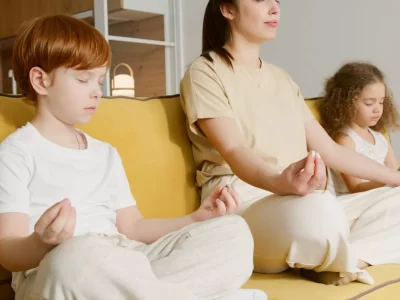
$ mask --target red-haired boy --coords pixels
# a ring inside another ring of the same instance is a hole
[[[93,138],[76,128],[76,124],[87,123],[95,112],[102,95],[101,88],[111,57],[110,47],[101,34],[83,21],[67,16],[51,16],[34,19],[23,25],[15,41],[13,63],[15,77],[20,87],[35,106],[36,112],[34,119],[7,137],[0,145],[0,264],[13,272],[13,284],[17,299],[181,299],[265,299],[262,292],[239,289],[252,273],[253,240],[247,225],[240,217],[231,215],[241,203],[236,193],[226,188],[218,188],[193,214],[179,218],[166,220],[144,219],[140,213],[131,192],[119,154],[111,145]]]

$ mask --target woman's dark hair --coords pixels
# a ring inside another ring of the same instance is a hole
[[[205,13],[204,17],[203,26],[202,49],[202,53],[201,55],[213,63],[213,60],[209,53],[213,51],[219,55],[228,65],[232,66],[233,56],[223,47],[230,37],[231,33],[230,26],[227,19],[223,15],[221,11],[221,5],[230,5],[236,7],[238,0],[209,0]]]

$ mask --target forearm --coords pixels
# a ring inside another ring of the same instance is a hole
[[[385,184],[379,182],[371,181],[367,181],[365,182],[361,182],[353,187],[348,187],[350,193],[357,193],[364,192],[375,189],[385,186]]]
[[[398,186],[400,185],[400,174],[397,170],[391,169],[370,159],[367,157],[354,151],[341,146],[333,142],[330,146],[319,152],[327,166],[340,172],[357,178],[360,178],[387,185]]]
[[[132,232],[127,234],[127,237],[130,239],[142,242],[146,244],[150,244],[154,242],[165,235],[174,231],[180,230],[182,228],[186,226],[196,222],[194,215],[188,215],[186,216],[177,218],[169,219],[142,219],[135,223],[133,227]]]
[[[282,192],[276,188],[280,185],[277,183],[280,174],[274,166],[268,164],[248,148],[238,148],[225,155],[225,159],[231,168],[234,174],[247,183],[259,188],[269,191],[273,193],[278,193]]]
[[[37,267],[43,258],[51,249],[50,247],[46,247],[41,243],[39,239],[33,234],[27,237],[9,237],[0,240],[0,263],[3,267],[12,272],[25,271]]]

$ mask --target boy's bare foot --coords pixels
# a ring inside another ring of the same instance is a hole
[[[300,271],[300,275],[310,280],[315,282],[320,283],[327,285],[333,285],[337,286],[349,284],[349,283],[354,281],[358,279],[358,275],[354,273],[350,273],[345,275],[342,277],[340,273],[336,272],[321,272],[319,273],[313,270],[301,269]]]

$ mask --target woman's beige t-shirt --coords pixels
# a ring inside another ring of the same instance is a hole
[[[248,143],[249,147],[268,163],[276,166],[277,170],[282,171],[290,164],[303,158],[307,155],[307,149],[304,123],[314,118],[304,101],[298,87],[286,72],[276,66],[262,62],[261,68],[251,68],[233,63],[233,69],[216,54],[211,52],[213,63],[202,56],[192,63],[181,82],[181,97],[182,105],[187,117],[189,137],[192,143],[195,163],[197,169],[196,180],[199,187],[214,177],[234,175],[232,171],[217,150],[215,150],[196,123],[198,119],[225,117],[234,119]]]

